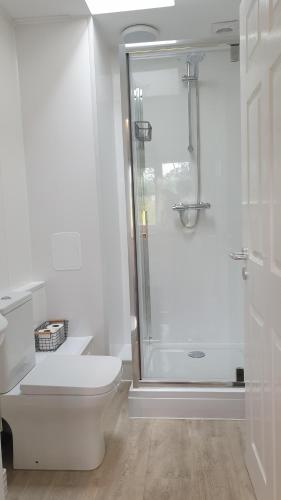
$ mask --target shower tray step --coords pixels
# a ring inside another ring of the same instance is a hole
[[[209,388],[203,387],[145,387],[135,388],[131,385],[129,392],[129,405],[128,409],[130,418],[168,418],[191,419],[225,419],[240,420],[245,418],[245,389],[238,387]]]

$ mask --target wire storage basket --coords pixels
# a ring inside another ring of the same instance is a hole
[[[135,124],[135,133],[136,139],[142,142],[150,142],[152,139],[152,127],[149,121],[136,121]]]
[[[68,320],[50,320],[43,323],[38,327],[36,329],[34,333],[35,335],[35,345],[36,351],[56,351],[63,343],[66,339],[68,334]]]

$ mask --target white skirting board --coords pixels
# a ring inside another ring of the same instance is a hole
[[[244,398],[245,392],[243,388],[159,388],[138,388],[136,389],[131,386],[129,393],[128,411],[131,418],[168,418],[191,419],[227,419],[240,420],[245,418]]]

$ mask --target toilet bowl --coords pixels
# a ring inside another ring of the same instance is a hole
[[[104,435],[102,423],[104,411],[117,389],[121,374],[121,361],[117,358],[102,356],[77,356],[49,355],[32,370],[21,382],[18,386],[1,397],[1,414],[11,428],[13,437],[14,469],[37,469],[86,470],[93,469],[99,466],[104,458],[105,450]]]
[[[14,469],[67,470],[89,470],[98,467],[104,458],[105,446],[102,419],[107,406],[118,387],[121,377],[121,359],[107,356],[47,354],[36,363],[35,358],[32,318],[31,294],[11,292],[0,299],[0,313],[8,320],[3,342],[0,346],[0,415],[10,426],[13,437],[13,451]]]

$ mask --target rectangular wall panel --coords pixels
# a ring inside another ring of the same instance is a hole
[[[273,382],[274,380],[273,389],[273,409],[274,427],[273,432],[274,452],[275,458],[274,462],[275,484],[275,492],[274,499],[279,500],[280,496],[281,488],[281,478],[280,474],[281,468],[281,437],[280,433],[281,425],[281,337],[274,332],[273,333],[272,339],[273,345]]]
[[[264,453],[264,428],[263,424],[264,420],[264,386],[263,382],[264,378],[264,365],[263,361],[264,345],[264,321],[252,306],[250,310],[251,347],[251,371],[250,375],[251,381],[251,435],[252,447],[263,476],[265,475],[263,468],[265,451]]]
[[[280,138],[281,120],[281,101],[280,97],[281,79],[281,55],[271,69],[270,87],[272,118],[272,155],[273,161],[271,210],[271,240],[272,246],[271,267],[272,271],[279,276],[281,276],[281,234],[280,230],[281,210],[281,142]]]
[[[261,264],[263,260],[263,243],[262,226],[260,222],[262,219],[262,172],[261,149],[261,89],[259,85],[252,94],[248,102],[248,115],[247,119],[248,135],[248,165],[249,187],[249,204],[250,226],[250,252]]]
[[[247,63],[249,66],[250,61],[260,42],[260,9],[259,0],[253,0],[253,1],[246,17],[246,57]]]

